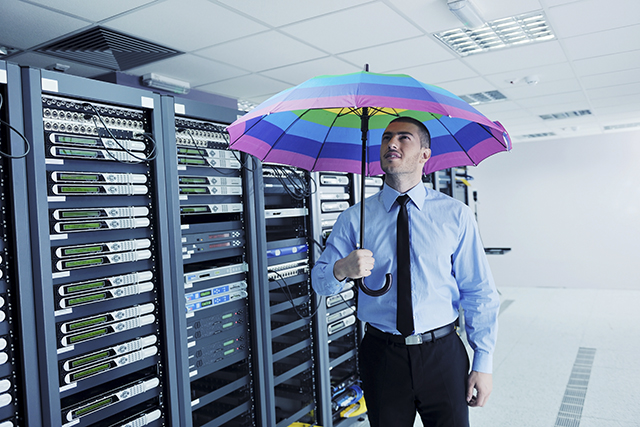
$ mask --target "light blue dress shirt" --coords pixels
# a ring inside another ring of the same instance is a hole
[[[464,203],[419,184],[406,193],[412,198],[408,205],[410,229],[412,296],[415,332],[423,333],[451,323],[458,317],[458,307],[464,308],[467,337],[474,352],[472,370],[491,374],[493,354],[497,333],[497,319],[499,307],[499,298],[472,212]],[[358,295],[358,318],[385,332],[399,334],[396,328],[396,281],[397,277],[396,254],[396,225],[399,206],[395,199],[401,194],[385,184],[381,191],[365,200],[365,231],[364,248],[372,250],[375,263],[372,274],[363,280],[371,290],[383,287],[386,272],[393,274],[393,283],[390,291],[381,297],[371,297],[360,291]],[[345,210],[338,218],[328,239],[325,249],[312,270],[312,286],[319,295],[333,295],[342,291],[347,281],[338,281],[332,273],[336,261],[345,257],[356,248],[359,238],[360,204]]]

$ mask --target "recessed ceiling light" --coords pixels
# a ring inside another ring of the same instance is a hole
[[[608,125],[604,126],[604,130],[614,130],[627,129],[631,128],[640,127],[640,122],[635,122],[637,123],[630,123],[614,125]]]
[[[553,40],[555,36],[547,23],[543,12],[534,12],[491,21],[479,28],[471,29],[464,27],[435,34],[436,37],[461,56],[465,56],[516,45]]]
[[[553,132],[548,132],[544,133],[528,134],[518,136],[518,138],[530,139],[541,138],[556,136],[557,135]]]
[[[250,101],[238,99],[237,101],[238,105],[238,110],[248,112],[254,109],[258,104],[255,103]]]

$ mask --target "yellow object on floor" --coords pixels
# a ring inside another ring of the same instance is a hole
[[[363,396],[359,401],[349,406],[340,412],[340,418],[349,418],[358,416],[363,414],[367,412],[366,402]]]

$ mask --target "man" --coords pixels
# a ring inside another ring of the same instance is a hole
[[[312,284],[317,293],[324,295],[337,294],[344,288],[347,278],[362,278],[370,289],[378,289],[383,285],[386,272],[394,275],[390,292],[378,298],[358,292],[358,318],[368,324],[360,349],[360,369],[371,427],[412,427],[418,411],[425,426],[455,427],[468,425],[468,406],[484,406],[492,389],[492,357],[496,339],[499,299],[472,213],[466,205],[439,192],[428,189],[421,183],[422,171],[431,154],[429,132],[421,122],[407,117],[392,120],[383,134],[380,151],[381,166],[386,175],[383,190],[365,200],[366,216],[364,248],[356,249],[359,233],[359,207],[355,206],[343,212],[336,222],[323,253],[312,270]],[[467,353],[453,326],[460,306],[464,308],[467,335],[474,354],[471,374]],[[397,200],[402,194],[409,197]]]

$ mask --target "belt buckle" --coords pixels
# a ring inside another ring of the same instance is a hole
[[[423,340],[422,335],[410,335],[410,336],[404,338],[406,346],[407,345],[415,345],[422,344]]]

